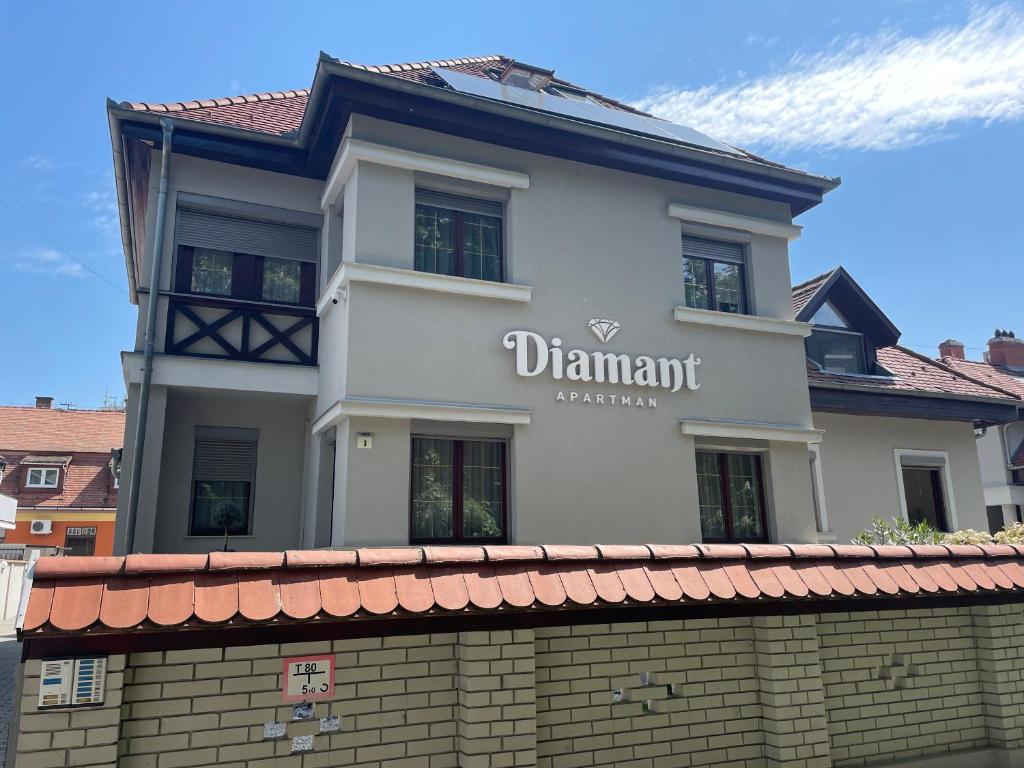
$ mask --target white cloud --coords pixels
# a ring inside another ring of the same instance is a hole
[[[55,164],[52,159],[40,154],[33,154],[23,159],[21,164],[33,170],[48,171],[55,169]]]
[[[85,271],[82,265],[76,262],[59,252],[51,249],[41,249],[24,255],[15,261],[14,268],[18,271],[26,273],[65,276],[80,278],[85,277]]]
[[[887,150],[912,146],[949,135],[956,125],[971,121],[991,122],[1024,120],[1024,10],[1008,5],[975,10],[962,26],[943,28],[922,37],[901,37],[893,32],[870,38],[847,38],[836,51],[792,58],[784,72],[736,85],[713,85],[694,90],[662,90],[635,105],[664,118],[693,127],[719,139],[740,146],[765,149],[832,148]]]

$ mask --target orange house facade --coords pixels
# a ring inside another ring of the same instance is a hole
[[[15,527],[1,532],[4,544],[24,545],[42,550],[47,554],[88,555],[109,555],[113,553],[118,484],[114,471],[123,439],[125,416],[122,410],[66,410],[52,408],[52,398],[38,397],[35,407],[0,406],[0,494],[16,501]]]

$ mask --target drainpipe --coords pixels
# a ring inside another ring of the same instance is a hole
[[[133,549],[140,491],[140,483],[148,416],[148,408],[151,386],[160,279],[163,255],[163,235],[166,216],[166,206],[172,143],[173,123],[170,118],[163,118],[159,121],[162,129],[161,168],[153,242],[144,349],[143,373],[135,435],[128,510],[123,543],[123,554],[131,554]]]

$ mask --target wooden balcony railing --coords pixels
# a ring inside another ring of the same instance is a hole
[[[299,365],[317,365],[318,321],[314,308],[284,306],[172,293],[169,299],[165,348],[165,354]]]

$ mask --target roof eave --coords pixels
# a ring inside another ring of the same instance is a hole
[[[132,304],[138,304],[137,279],[134,266],[134,251],[131,238],[130,217],[128,211],[128,194],[120,116],[117,111],[122,111],[113,100],[107,98],[107,111],[113,158],[115,183],[119,221],[129,292],[129,298]]]
[[[900,396],[929,398],[1000,405],[1020,408],[1020,402],[1012,398],[1007,397],[971,395],[925,390],[912,390],[888,388],[865,383],[843,382],[827,382],[814,380],[808,382],[809,388],[817,388],[869,393],[876,393]]]
[[[815,187],[825,194],[841,185],[841,177],[827,177],[738,157],[734,157],[696,147],[628,133],[609,127],[578,121],[552,114],[461,93],[456,91],[423,84],[388,74],[376,73],[348,65],[322,53],[318,64],[317,77],[333,74],[398,91],[425,96],[440,101],[524,120],[530,122],[614,141],[650,151],[672,154],[684,159],[720,165],[724,167],[765,176],[775,179]]]

